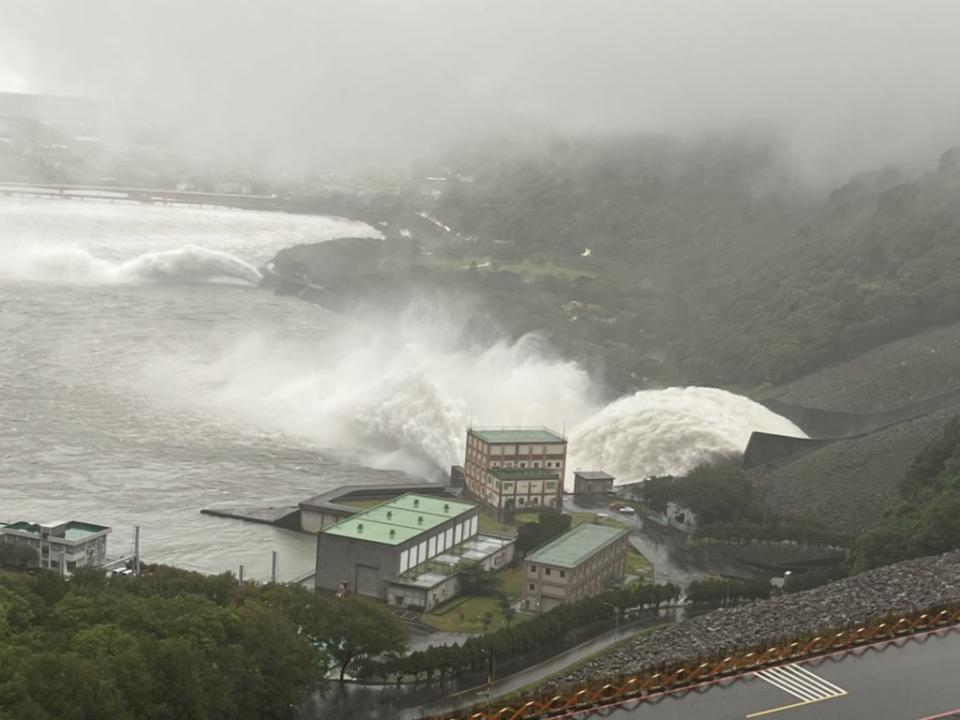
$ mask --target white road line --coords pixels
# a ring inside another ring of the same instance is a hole
[[[757,672],[758,677],[781,690],[805,702],[810,702],[838,697],[847,694],[843,689],[819,676],[807,669],[794,664],[790,664],[770,668]]]
[[[834,695],[835,691],[827,686],[819,682],[820,678],[815,675],[813,681],[807,676],[802,673],[797,672],[795,666],[785,666],[778,669],[783,674],[792,678],[803,687],[807,688],[818,697],[829,697]]]
[[[766,670],[758,674],[762,679],[780,689],[801,700],[812,700],[818,696],[814,694],[797,687],[795,683],[785,680],[771,670]]]
[[[793,665],[792,667],[801,672],[809,675],[818,680],[823,684],[833,689],[835,693],[843,694],[847,693],[842,688],[817,675],[808,669],[800,665]]]

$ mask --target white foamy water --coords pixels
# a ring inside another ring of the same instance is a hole
[[[620,483],[644,479],[654,475],[681,474],[703,463],[744,450],[752,432],[759,431],[801,437],[806,436],[796,425],[748,398],[715,388],[688,387],[641,391],[611,403],[576,427],[570,440],[572,468],[603,469],[615,476]]]
[[[312,538],[296,533],[199,515],[200,507],[283,506],[339,485],[436,476],[439,469],[461,461],[467,425],[546,424],[571,435],[571,467],[605,469],[624,481],[665,472],[680,472],[721,452],[742,451],[751,429],[800,434],[791,424],[745,398],[702,387],[641,393],[603,407],[601,390],[578,365],[558,358],[537,336],[479,346],[464,341],[465,312],[427,302],[388,316],[342,317],[303,302],[254,288],[260,266],[282,247],[336,237],[378,234],[368,226],[339,219],[281,214],[32,200],[0,202],[0,521],[73,517],[114,526],[113,548],[125,550],[133,524],[142,524],[147,558],[210,571],[234,569],[242,562],[253,576],[266,576],[272,548],[280,551],[283,578],[309,571],[314,558]]]

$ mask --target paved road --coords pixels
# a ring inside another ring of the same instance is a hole
[[[960,630],[952,629],[909,641],[901,640],[895,645],[862,649],[855,655],[825,657],[751,674],[746,677],[681,693],[668,694],[640,703],[632,703],[604,716],[617,720],[632,720],[639,717],[657,720],[703,720],[773,718],[780,720],[847,720],[859,718],[905,720],[931,720],[935,718],[960,718]]]

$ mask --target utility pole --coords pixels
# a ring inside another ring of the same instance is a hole
[[[272,553],[271,576],[271,583],[277,583],[278,558],[278,554],[275,549]]]
[[[140,527],[138,524],[134,529],[134,571],[136,576],[140,577]]]
[[[242,585],[244,581],[244,568],[243,564],[239,564],[239,569],[238,580],[240,585]]]

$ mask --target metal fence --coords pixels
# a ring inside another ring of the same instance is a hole
[[[504,699],[496,706],[480,706],[450,714],[434,716],[427,720],[531,720],[593,710],[600,712],[605,707],[627,700],[640,700],[650,695],[712,681],[768,666],[897,638],[935,629],[960,624],[960,602],[951,602],[925,612],[907,615],[883,622],[821,633],[810,639],[775,644],[767,643],[745,653],[733,654],[707,661],[696,661],[667,672],[653,672],[610,680],[599,680],[584,686],[567,688],[554,694]]]

